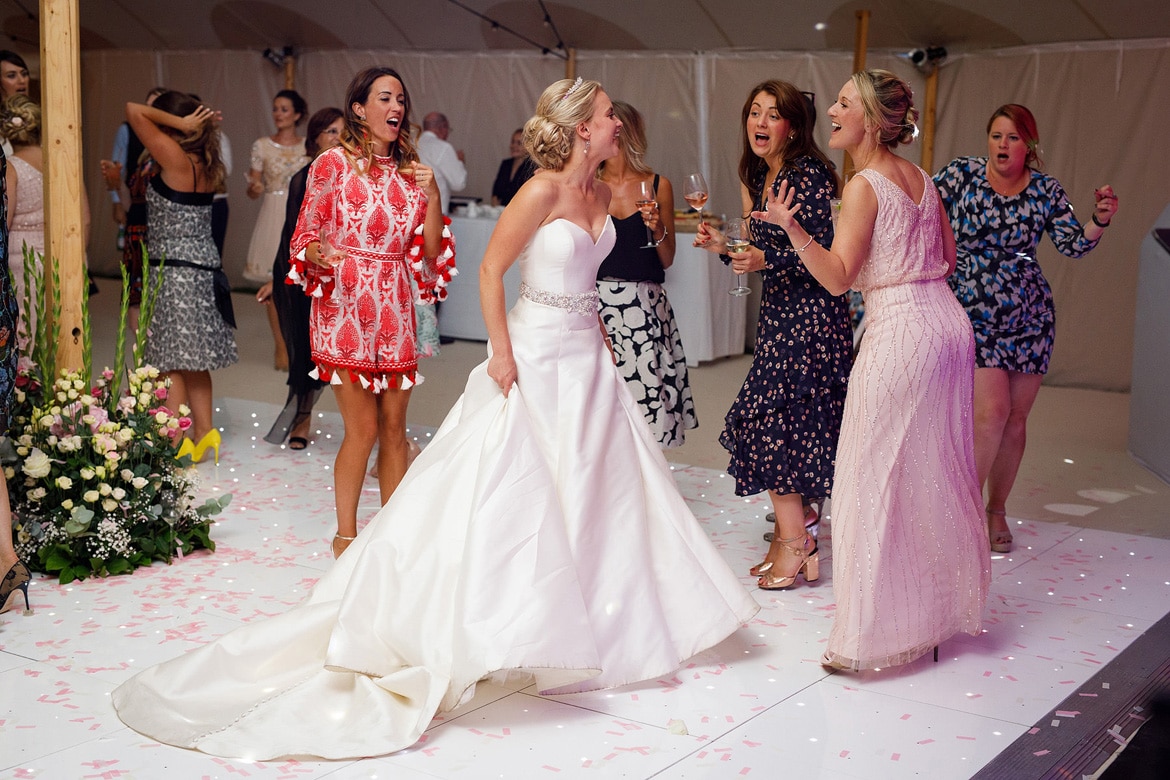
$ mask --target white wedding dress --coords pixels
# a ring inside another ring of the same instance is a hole
[[[260,760],[293,755],[352,758],[390,753],[415,743],[436,714],[469,700],[478,681],[497,672],[530,671],[543,693],[567,693],[622,685],[669,674],[687,658],[724,640],[759,609],[716,550],[677,491],[671,472],[602,340],[596,309],[595,273],[615,239],[608,219],[598,242],[581,227],[562,218],[541,227],[518,260],[528,291],[507,316],[519,378],[506,400],[481,363],[470,375],[463,395],[389,501],[303,602],[286,614],[237,629],[217,641],[139,674],[113,691],[113,703],[124,723],[153,739],[218,755]]]

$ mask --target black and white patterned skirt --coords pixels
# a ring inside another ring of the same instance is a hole
[[[698,427],[683,347],[672,308],[661,285],[654,282],[607,281],[598,282],[602,320],[612,341],[618,368],[635,400],[639,404],[655,438],[663,448],[681,446],[685,440],[685,430]]]

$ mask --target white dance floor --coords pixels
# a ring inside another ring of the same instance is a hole
[[[1084,685],[1170,608],[1170,540],[1135,537],[1056,524],[1013,521],[1017,552],[992,558],[994,574],[982,636],[959,636],[942,645],[937,665],[928,657],[904,668],[859,674],[829,673],[818,664],[833,616],[830,527],[821,530],[822,580],[781,592],[753,591],[763,609],[752,623],[668,677],[602,692],[543,698],[522,678],[509,685],[482,684],[473,702],[436,720],[420,743],[398,754],[345,762],[286,760],[261,764],[217,758],[154,743],[121,725],[110,704],[110,691],[138,670],[206,643],[238,625],[282,612],[298,602],[331,562],[327,544],[335,528],[330,470],[341,430],[339,417],[327,414],[316,421],[317,439],[302,453],[274,447],[261,439],[278,410],[274,405],[227,400],[216,413],[225,434],[220,464],[199,464],[203,492],[234,494],[212,535],[219,549],[123,576],[62,586],[37,576],[30,589],[35,615],[0,615],[0,778],[408,778],[776,778],[848,778],[969,777],[1029,731],[1040,750],[1078,710],[1049,713],[1069,696],[1096,697]],[[746,569],[763,558],[766,499],[734,497],[732,479],[717,471],[677,466],[678,486],[730,565],[752,586]],[[377,482],[367,479],[363,508],[368,519],[378,508]],[[427,431],[411,431],[425,444]]]

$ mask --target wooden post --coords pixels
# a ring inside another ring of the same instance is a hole
[[[921,139],[922,146],[921,167],[929,173],[933,171],[933,147],[935,138],[938,84],[938,68],[934,66],[926,76],[925,83],[925,95],[921,118],[922,120]]]
[[[283,65],[285,84],[285,89],[294,90],[296,82],[295,70],[296,62],[296,57],[290,54],[284,57]]]
[[[82,296],[88,294],[84,261],[85,243],[82,202],[81,135],[79,61],[79,0],[40,0],[40,16],[42,103],[42,142],[44,165],[45,243],[44,274],[47,298],[52,294],[54,265],[59,275],[61,308],[57,349],[57,365],[59,369],[81,370],[83,364],[82,337]]]
[[[854,73],[864,70],[866,66],[866,56],[870,10],[857,10],[856,14],[855,49],[854,53],[853,68]],[[843,176],[846,180],[854,174],[854,164],[847,151],[844,156]]]

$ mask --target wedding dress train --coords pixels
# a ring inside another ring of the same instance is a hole
[[[602,340],[596,309],[595,272],[614,240],[608,220],[598,241],[574,222],[556,220],[540,228],[519,259],[525,293],[507,316],[519,378],[506,399],[481,365],[471,372],[463,395],[385,506],[301,604],[283,615],[239,628],[207,646],[142,672],[116,689],[112,701],[124,723],[156,740],[219,755],[261,760],[292,755],[350,758],[390,753],[417,742],[435,715],[470,699],[478,681],[500,672],[530,672],[542,693],[567,693],[622,685],[668,674],[689,657],[718,643],[754,615],[759,607],[715,549],[677,491],[672,474]]]

